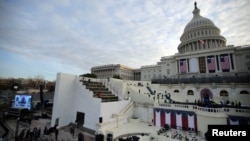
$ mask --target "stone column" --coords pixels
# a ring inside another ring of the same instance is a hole
[[[215,73],[219,72],[218,71],[217,62],[216,56],[218,55],[214,55],[215,65]]]
[[[199,44],[197,40],[196,42],[196,47],[198,51],[199,49]]]
[[[238,70],[237,67],[236,63],[235,54],[232,53],[233,62],[234,66],[234,71],[237,71]]]
[[[176,60],[177,64],[176,62],[177,66],[176,64],[176,69],[178,73],[179,74],[180,74],[179,61],[180,60]]]
[[[220,55],[217,55],[218,57],[219,68],[218,72],[222,72],[220,61]],[[216,65],[216,67],[217,67],[217,66]]]
[[[206,69],[206,73],[209,73],[207,65],[207,56],[205,56],[205,63]]]
[[[208,40],[205,40],[205,49],[208,49]]]
[[[219,40],[216,40],[216,48],[219,48]]]

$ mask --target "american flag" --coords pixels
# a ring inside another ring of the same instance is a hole
[[[180,72],[182,73],[186,73],[186,67],[187,69],[186,65],[187,67],[186,63],[186,59],[181,59],[180,62]]]
[[[203,40],[199,40],[202,45],[205,43]]]
[[[220,55],[221,69],[224,70],[229,70],[230,69],[229,58],[227,54],[223,55]]]
[[[208,56],[207,59],[207,66],[209,71],[214,71],[215,69],[215,65],[216,67],[215,62],[215,57],[213,56]]]

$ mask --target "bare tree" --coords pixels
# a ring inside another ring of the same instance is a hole
[[[27,81],[28,85],[29,88],[37,89],[41,86],[39,85],[42,85],[45,80],[44,80],[43,76],[42,76],[36,75],[38,76],[28,78],[27,80],[28,82]]]
[[[43,76],[39,75],[35,76],[33,79],[33,83],[35,84],[35,88],[39,89],[40,87],[40,85],[44,85],[45,80]]]
[[[37,76],[26,78],[1,78],[0,76],[0,90],[24,90],[35,89],[39,89],[41,84],[42,85],[48,90],[48,91],[53,92],[55,88],[55,81],[51,81],[45,80],[43,76],[39,75],[35,75]],[[17,85],[18,87],[18,89],[14,89],[13,85]]]

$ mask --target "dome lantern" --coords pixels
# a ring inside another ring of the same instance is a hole
[[[196,16],[200,16],[200,9],[197,8],[197,3],[195,1],[194,6],[195,4],[195,10],[194,8],[193,15]]]
[[[179,53],[192,52],[200,50],[216,48],[223,47],[227,46],[226,45],[226,39],[222,36],[220,34],[220,29],[217,27],[215,25],[210,19],[203,17],[200,14],[200,10],[197,6],[197,5],[196,1],[194,4],[193,17],[191,21],[187,24],[181,37],[180,38],[181,43],[179,44],[178,49]]]

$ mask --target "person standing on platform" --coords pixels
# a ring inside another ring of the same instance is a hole
[[[75,126],[72,126],[72,136],[74,136],[75,128]]]
[[[71,126],[70,129],[70,133],[72,136],[73,138],[74,134],[74,129],[75,131],[74,126]]]
[[[70,133],[72,136],[72,126],[70,126]]]
[[[45,126],[44,131],[44,135],[47,135],[48,130],[47,127],[48,126]]]
[[[100,91],[98,94],[98,98],[101,98],[102,97],[102,93]]]
[[[84,141],[84,135],[81,133],[79,133],[78,136],[78,141]]]
[[[55,127],[55,140],[57,141],[58,140],[58,136],[59,132],[57,127]]]

